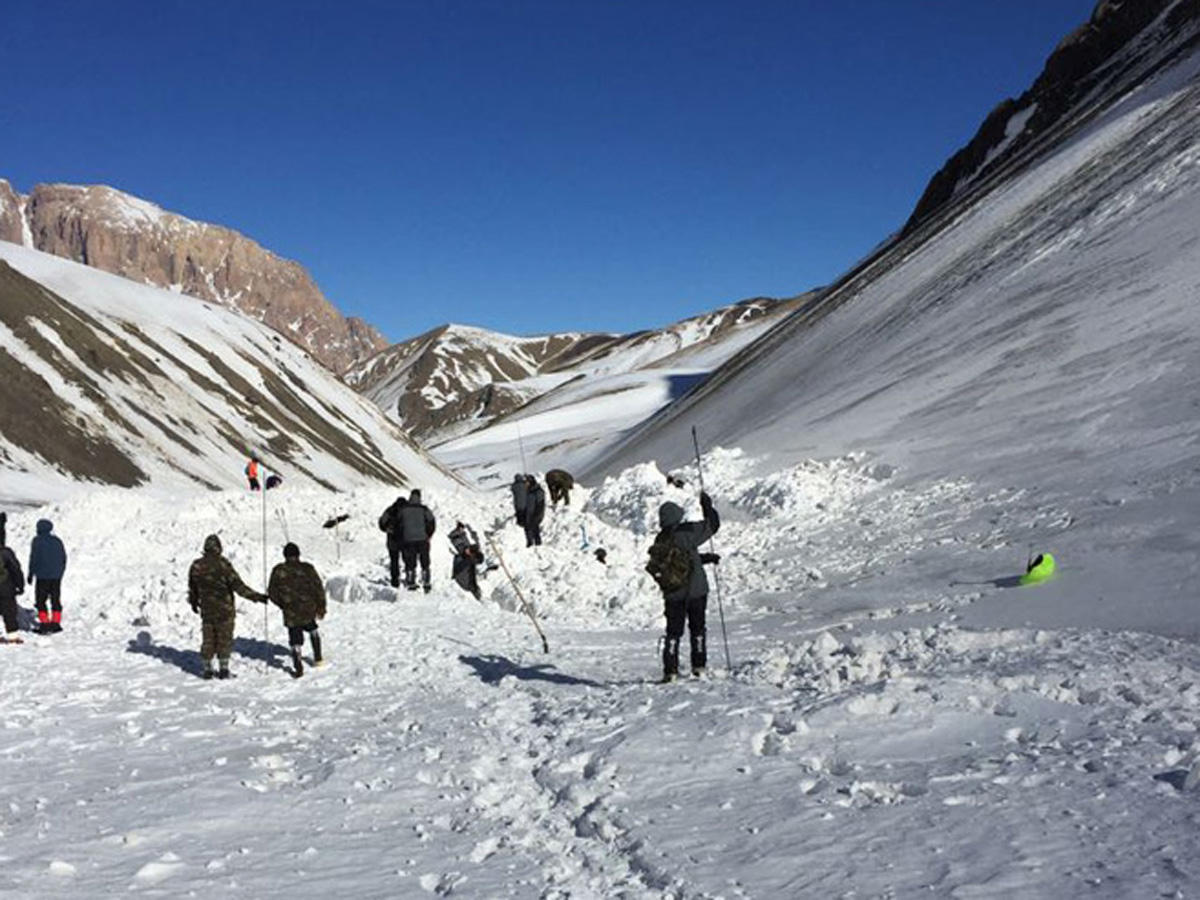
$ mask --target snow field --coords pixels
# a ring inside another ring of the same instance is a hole
[[[1195,795],[1185,788],[1199,750],[1200,658],[1193,646],[1143,634],[1001,626],[1014,596],[1048,597],[1055,584],[1022,593],[987,583],[953,586],[945,575],[989,558],[989,575],[1006,573],[1030,536],[1069,538],[1071,513],[1022,490],[984,490],[965,479],[923,483],[863,453],[787,466],[720,448],[705,455],[705,481],[724,518],[717,545],[734,670],[724,672],[715,602],[709,604],[711,674],[704,680],[657,686],[661,604],[641,566],[665,498],[698,515],[695,472],[682,468],[683,490],[649,464],[572,494],[572,507],[547,511],[544,546],[529,550],[509,514],[509,492],[424,492],[438,519],[431,595],[390,589],[377,517],[396,493],[376,488],[337,494],[284,487],[266,494],[271,565],[289,536],[327,579],[333,603],[321,629],[330,665],[289,679],[281,618],[240,600],[233,682],[198,680],[198,621],[185,606],[185,569],[213,530],[248,583],[261,587],[262,497],[241,492],[180,496],[97,490],[9,517],[10,543],[22,550],[37,518],[51,517],[72,554],[65,585],[65,633],[3,649],[0,742],[0,890],[13,897],[202,894],[221,889],[252,896],[377,896],[715,898],[805,896],[1186,896],[1195,890]],[[547,657],[500,571],[486,576],[482,604],[450,583],[447,533],[459,517],[493,536],[550,639]],[[334,532],[321,523],[343,512],[351,517]],[[594,561],[595,546],[607,548],[609,566]]]

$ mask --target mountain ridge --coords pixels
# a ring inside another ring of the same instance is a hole
[[[387,344],[375,327],[356,317],[345,317],[324,295],[302,264],[278,256],[232,228],[190,219],[107,185],[38,184],[26,195],[19,194],[8,181],[0,179],[0,240],[39,250],[123,277],[237,309],[270,326],[315,357],[330,370],[339,373]]]

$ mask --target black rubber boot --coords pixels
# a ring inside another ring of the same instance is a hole
[[[301,653],[301,647],[295,646],[291,648],[293,667],[292,674],[294,678],[298,678],[302,676],[304,671]]]
[[[663,656],[663,666],[664,670],[663,679],[664,682],[670,682],[676,680],[678,676],[679,650],[679,638],[671,637],[667,637],[664,643]]]
[[[706,635],[702,633],[698,635],[690,635],[690,659],[693,675],[697,675],[703,672],[706,666]]]
[[[313,652],[314,666],[321,666],[323,662],[322,648],[320,634],[315,631],[310,633],[310,638]]]

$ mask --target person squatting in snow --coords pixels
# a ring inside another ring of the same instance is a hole
[[[538,546],[542,544],[541,526],[545,513],[545,493],[535,476],[528,474],[525,478],[525,502],[522,521],[526,537],[527,547]]]
[[[62,540],[52,533],[53,525],[50,520],[42,519],[36,523],[36,536],[32,539],[27,572],[28,583],[33,586],[36,578],[35,600],[38,622],[38,630],[42,633],[53,633],[62,631],[61,581],[66,569],[67,555]]]
[[[0,616],[2,616],[5,630],[4,643],[24,643],[19,633],[18,610],[16,597],[24,592],[25,578],[15,554],[5,543],[5,514],[0,512]]]
[[[303,676],[302,652],[305,632],[309,634],[312,649],[314,666],[323,666],[322,646],[317,622],[326,616],[326,596],[324,582],[311,564],[300,560],[300,550],[294,542],[288,542],[283,549],[284,562],[277,564],[271,572],[267,592],[270,601],[282,610],[292,656],[293,677]]]
[[[700,499],[704,521],[684,521],[684,509],[672,502],[663,503],[659,509],[660,531],[650,549],[650,560],[646,568],[663,592],[666,632],[663,653],[663,681],[671,681],[679,676],[679,647],[686,619],[690,641],[690,662],[693,675],[700,676],[706,665],[706,607],[709,587],[703,564],[720,562],[716,553],[699,553],[699,547],[719,530],[720,518],[708,493],[701,492]]]
[[[461,587],[473,595],[477,601],[483,597],[478,582],[478,566],[483,562],[483,555],[477,534],[471,527],[458,520],[455,527],[448,536],[455,553],[452,565],[452,578]]]
[[[188,575],[188,598],[191,609],[202,617],[202,643],[200,651],[204,666],[203,678],[213,678],[212,661],[214,656],[219,659],[219,678],[230,678],[229,663],[232,650],[236,611],[234,599],[235,593],[254,602],[267,603],[269,597],[248,587],[222,553],[222,543],[216,534],[204,538],[203,556],[192,563]]]
[[[564,470],[558,469],[552,469],[546,473],[545,478],[547,487],[549,491],[552,507],[556,507],[560,499],[565,506],[569,506],[570,491],[574,484],[573,476]]]

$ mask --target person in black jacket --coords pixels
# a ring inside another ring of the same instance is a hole
[[[421,490],[415,489],[411,492],[408,502],[399,512],[400,528],[400,547],[405,569],[405,587],[409,590],[416,590],[416,565],[420,561],[423,589],[427,594],[431,589],[430,556],[430,539],[437,528],[433,513],[421,502]]]
[[[406,498],[400,497],[381,514],[378,525],[387,535],[387,549],[389,556],[390,581],[393,588],[398,588],[400,584],[399,569],[399,563],[401,548],[401,538],[400,534],[401,524],[400,512],[408,502]]]
[[[36,535],[32,540],[27,573],[29,584],[33,585],[36,577],[35,602],[38,618],[38,630],[43,633],[53,633],[62,631],[61,581],[66,569],[67,556],[62,540],[52,533],[53,525],[49,519],[40,519],[36,526]]]
[[[541,526],[545,512],[545,492],[534,475],[526,475],[526,498],[523,523],[528,547],[542,545]]]
[[[25,578],[18,561],[12,550],[0,542],[0,615],[3,619],[5,634],[2,643],[18,644],[23,642],[19,632],[17,603],[15,598],[24,592]]]
[[[684,510],[675,503],[665,502],[659,508],[660,533],[659,540],[669,539],[677,547],[686,552],[690,560],[689,574],[682,586],[670,593],[664,593],[664,613],[666,620],[666,634],[663,655],[664,682],[674,680],[678,675],[680,643],[686,619],[690,641],[690,660],[693,675],[700,676],[706,665],[706,609],[709,586],[703,566],[707,563],[718,563],[717,554],[701,553],[699,548],[719,530],[720,519],[710,497],[702,492],[700,498],[704,521],[684,521]]]
[[[545,478],[547,487],[550,493],[551,505],[556,507],[560,500],[569,507],[569,493],[574,484],[573,476],[564,470],[558,469],[552,469],[546,473]]]
[[[455,552],[452,564],[452,579],[465,590],[471,593],[478,601],[482,595],[478,582],[478,565],[484,560],[478,536],[470,526],[458,520],[455,528],[447,535]]]
[[[525,511],[528,493],[527,475],[515,474],[511,488],[515,518],[518,525],[524,528],[525,522]]]

